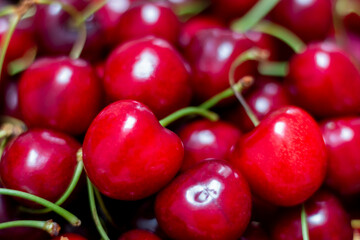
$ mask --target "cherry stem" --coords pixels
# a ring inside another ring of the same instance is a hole
[[[247,61],[252,60],[259,61],[264,60],[268,57],[268,53],[267,51],[256,48],[251,48],[239,55],[232,64],[230,68],[229,75],[229,82],[232,89],[236,97],[244,108],[247,114],[255,127],[259,125],[259,121],[256,116],[246,102],[242,95],[234,88],[235,84],[235,79],[234,81],[235,73],[236,69],[242,64]]]
[[[37,228],[45,231],[51,235],[52,236],[56,236],[58,235],[60,230],[60,226],[55,222],[54,222],[51,220],[46,221],[26,220],[18,220],[16,221],[12,221],[1,223],[0,224],[0,229],[3,229],[17,227],[26,227]]]
[[[0,17],[6,16],[7,15],[14,14],[16,11],[16,7],[12,5],[7,6],[3,7],[0,11]]]
[[[104,6],[106,5],[107,1],[108,0],[104,0],[95,2],[90,3],[83,11],[82,10],[81,17],[76,20],[75,25],[76,26],[80,26],[80,24],[84,24],[86,20],[99,10]]]
[[[261,62],[258,67],[258,70],[261,75],[271,76],[280,77],[285,77],[288,73],[288,62],[279,62],[263,61],[265,62]]]
[[[335,9],[338,15],[343,16],[345,16],[351,13],[354,13],[360,16],[360,4],[356,1],[344,0],[340,0],[342,1],[336,1]]]
[[[54,203],[59,206],[65,202],[67,200],[74,190],[81,176],[83,169],[82,153],[82,149],[80,148],[77,153],[77,161],[78,161],[72,180],[68,187],[61,197]],[[23,207],[20,209],[25,212],[36,214],[42,214],[47,213],[52,211],[53,210],[49,208],[39,209],[31,209]]]
[[[340,2],[344,2],[345,1],[336,1],[332,9],[332,15],[334,31],[334,34],[336,42],[339,46],[345,46],[347,42],[346,31],[342,20],[342,16],[340,16],[340,12],[338,11],[337,10],[338,7],[342,9],[341,4]]]
[[[192,115],[199,115],[204,117],[210,120],[211,121],[217,121],[219,118],[219,116],[215,113],[202,108],[196,107],[187,107],[179,110],[162,119],[159,121],[162,126],[165,127],[177,120],[185,116]]]
[[[210,5],[209,1],[193,1],[189,3],[184,5],[181,5],[175,8],[176,15],[183,18],[188,18],[192,16],[194,16],[200,13],[206,9]]]
[[[302,50],[306,48],[306,44],[297,36],[292,32],[284,27],[281,26],[277,24],[267,21],[264,20],[257,24],[252,30],[257,32],[261,32],[270,35],[283,41],[284,42],[293,49],[294,52],[298,53],[302,51]]]
[[[99,191],[95,188],[94,187],[94,191],[96,199],[98,202],[100,208],[102,212],[110,223],[115,227],[116,227],[116,225],[109,212],[106,207],[101,195]]]
[[[13,76],[23,71],[29,67],[34,61],[36,57],[37,52],[37,48],[36,47],[32,47],[34,48],[29,49],[21,58],[14,60],[8,64],[8,66],[7,70],[10,76]]]
[[[353,229],[360,229],[360,220],[358,219],[354,219],[352,220],[351,221],[351,225]]]
[[[245,15],[238,20],[235,21],[231,26],[233,30],[240,32],[246,32],[251,29],[261,20],[277,5],[280,0],[260,0],[257,4],[252,7]]]
[[[0,188],[0,194],[21,198],[32,201],[45,207],[49,208],[56,213],[61,216],[74,226],[79,226],[81,225],[81,221],[74,215],[68,211],[57,205],[47,200],[31,194],[24,192],[10,189]]]
[[[95,200],[94,195],[94,187],[88,177],[87,179],[87,183],[89,199],[90,207],[92,216],[97,229],[99,233],[103,240],[110,240],[110,239],[107,234],[101,223],[100,219],[97,212]]]
[[[309,240],[309,234],[307,222],[307,217],[304,204],[302,204],[301,215],[301,224],[303,240]]]

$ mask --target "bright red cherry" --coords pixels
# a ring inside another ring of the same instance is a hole
[[[360,157],[358,153],[358,147],[360,144],[360,117],[347,117],[345,118],[339,118],[327,120],[321,123],[320,127],[324,138],[328,153],[328,168],[326,181],[327,185],[331,187],[341,194],[355,194],[360,192]]]
[[[51,239],[54,240],[86,240],[88,239],[80,235],[73,233],[66,233],[54,238]]]
[[[149,231],[137,229],[133,229],[135,230],[131,230],[125,233],[118,238],[118,240],[161,240],[160,238],[153,233],[149,232]]]
[[[24,73],[21,78],[19,85],[19,103],[21,112],[24,120],[30,127],[43,127],[50,128],[68,133],[74,135],[84,133],[92,120],[96,115],[100,109],[101,105],[102,90],[101,85],[90,65],[86,61],[78,59],[74,60],[67,57],[59,57],[55,58],[42,58],[33,63]]]
[[[115,49],[108,58],[105,68],[105,74],[104,81],[105,89],[108,98],[113,101],[124,99],[131,99],[139,101],[147,105],[154,112],[157,117],[161,118],[189,104],[191,96],[191,90],[189,78],[189,73],[186,64],[176,50],[167,42],[158,38],[149,37],[128,42]]]
[[[150,35],[164,39],[173,44],[177,44],[180,27],[180,21],[172,10],[166,5],[159,2],[158,3],[144,2],[140,4],[135,4],[122,14],[116,27],[116,38],[118,42],[126,41],[144,37]]]
[[[360,88],[360,72],[345,52],[341,50],[335,45],[331,43],[322,43],[318,44],[309,45],[304,52],[297,54],[291,59],[289,67],[289,73],[285,80],[285,84],[295,103],[317,116],[321,117],[354,114],[360,112],[360,95],[358,91]]]
[[[255,5],[258,1],[259,0],[240,0],[242,1],[236,0],[212,0],[212,8],[215,13],[219,15],[223,18],[230,19],[237,17],[239,17],[243,15]]]
[[[183,156],[183,146],[181,140],[172,132],[162,127],[152,112],[144,105],[138,102],[130,100],[123,100],[114,103],[106,107],[94,120],[87,131],[83,145],[84,166],[89,178],[98,189],[104,194],[112,198],[124,200],[134,200],[144,198],[158,191],[168,183],[175,175],[178,171],[181,165]]]
[[[270,202],[276,205],[289,206],[298,204],[309,198],[322,184],[326,174],[327,158],[325,145],[319,128],[311,116],[304,111],[295,107],[285,107],[274,112],[262,121],[259,126],[240,139],[235,148],[231,162],[242,172],[249,183],[253,193]]]
[[[353,240],[353,231],[351,226],[350,219],[348,215],[338,199],[333,195],[324,191],[320,191],[313,196],[309,200],[305,202],[305,209],[307,216],[307,221],[309,232],[309,238],[319,240]],[[301,225],[301,208],[298,207],[290,209],[286,209],[283,214],[275,218],[276,221],[272,230],[272,240],[303,240]]]
[[[208,239],[225,240],[238,239],[244,231],[250,219],[251,209],[251,195],[247,183],[240,173],[225,161],[214,160],[202,162],[191,168],[180,175],[158,194],[155,205],[155,210],[156,216],[161,227],[167,235],[173,239],[198,239],[196,240]]]
[[[77,164],[76,153],[81,146],[78,142],[69,136],[55,131],[40,129],[34,129],[26,132],[19,136],[8,144],[5,149],[0,162],[0,174],[1,180],[5,187],[30,193],[54,202],[60,198],[67,188],[70,183]],[[30,203],[23,201],[28,205]]]
[[[238,140],[241,134],[239,130],[234,126],[228,123],[221,121],[212,122],[208,120],[199,120],[188,124],[181,129],[178,133],[179,136],[183,142],[185,151],[183,163],[181,169],[185,170],[191,167],[201,161],[212,158],[226,160],[230,157],[230,153],[235,144]]]
[[[332,5],[331,0],[281,0],[276,6],[273,10],[270,15],[272,20],[284,26],[292,31],[302,39],[307,42],[318,40],[324,40],[329,32],[332,26]]]

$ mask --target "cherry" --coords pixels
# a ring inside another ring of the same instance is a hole
[[[118,238],[118,240],[155,240],[160,240],[160,238],[154,234],[150,232],[145,230],[135,229],[130,231],[129,231],[125,233]]]
[[[158,191],[168,183],[175,175],[180,168],[183,156],[183,146],[180,139],[172,132],[162,127],[152,112],[144,105],[138,102],[130,100],[122,100],[111,104],[101,111],[100,113],[94,120],[87,131],[83,145],[83,151],[84,165],[88,176],[93,183],[103,194],[112,198],[124,200],[134,200],[146,197]]]
[[[158,194],[155,203],[155,210],[156,216],[161,227],[172,239],[215,239],[222,240],[238,239],[244,231],[250,219],[251,205],[251,195],[247,184],[245,180],[239,172],[226,162],[217,160],[202,162],[181,174]]]
[[[143,2],[145,3],[135,4],[131,7],[125,12],[121,16],[116,27],[116,38],[118,42],[126,41],[144,37],[148,35],[152,35],[164,39],[173,44],[176,44],[178,37],[180,29],[180,21],[172,10],[166,5],[162,3],[158,2],[150,3],[152,2]]]
[[[141,39],[127,42],[114,50],[107,60],[105,70],[104,84],[108,98],[113,101],[123,99],[131,99],[139,101],[145,104],[160,118],[164,117],[178,109],[188,105],[191,97],[191,89],[189,79],[189,73],[186,64],[175,49],[165,41],[158,38],[151,37],[147,37]]]
[[[360,109],[360,96],[357,89],[360,89],[360,72],[345,52],[341,50],[333,44],[329,43],[310,44],[304,52],[297,54],[290,60],[289,67],[289,73],[285,80],[285,83],[292,98],[296,103],[316,116],[322,117],[352,114],[358,113]]]
[[[353,234],[350,219],[340,202],[335,196],[328,192],[324,191],[319,191],[305,203],[305,210],[308,218],[306,218],[309,231],[309,235],[310,239],[322,240],[326,240],[330,239],[335,240],[353,240]],[[277,240],[301,240],[303,239],[301,227],[301,207],[297,207],[292,209],[284,211],[280,216],[276,217],[276,221],[272,230],[272,239]]]
[[[206,29],[196,33],[186,51],[186,54],[193,70],[192,81],[195,101],[202,102],[223,90],[229,87],[229,71],[232,63],[240,54],[254,45],[252,41],[242,34],[223,29]],[[237,80],[246,75],[255,75],[256,65],[251,62],[246,62],[236,69],[235,79]]]
[[[4,150],[0,163],[0,174],[1,180],[5,187],[30,193],[53,202],[60,198],[67,188],[71,181],[77,163],[76,156],[76,151],[80,148],[80,144],[72,138],[64,134],[50,130],[40,129],[34,129],[26,132],[19,136],[8,144]],[[34,203],[21,201],[27,205],[34,206]]]
[[[240,1],[236,0],[212,0],[212,8],[215,13],[223,18],[227,19],[231,19],[237,17],[239,17],[243,15],[255,5],[258,1],[259,0],[244,0]]]
[[[212,122],[208,120],[198,120],[188,124],[179,131],[178,134],[184,145],[184,158],[181,170],[185,170],[188,169],[197,163],[211,158],[227,160],[230,156],[230,153],[233,147],[241,135],[240,131],[234,126],[225,122],[221,121]]]
[[[83,237],[80,235],[72,233],[67,233],[51,239],[54,240],[87,240],[87,238]]]
[[[325,177],[327,163],[326,148],[319,129],[316,122],[304,111],[296,107],[285,107],[274,112],[264,119],[259,126],[241,138],[235,147],[234,153],[230,161],[238,169],[242,172],[249,183],[253,193],[270,202],[276,205],[289,206],[298,204],[309,198],[321,185]]]
[[[360,118],[356,117],[340,117],[342,118],[330,119],[322,122],[320,125],[321,130],[324,138],[328,153],[328,162],[329,162],[326,181],[327,185],[331,187],[342,194],[355,194],[360,192],[360,158],[357,153],[360,142]]]
[[[272,20],[284,26],[292,31],[302,39],[307,42],[318,40],[324,40],[329,32],[331,28],[332,24],[332,7],[331,0],[282,0],[275,7],[270,14]]]
[[[91,67],[86,61],[78,59],[74,60],[67,57],[59,57],[55,58],[41,58],[34,62],[24,73],[21,78],[19,85],[19,105],[24,121],[31,127],[42,127],[51,128],[71,134],[75,135],[85,132],[90,123],[100,109],[101,105],[101,83],[97,78]]]

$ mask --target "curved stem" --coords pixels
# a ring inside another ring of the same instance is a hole
[[[14,14],[16,11],[16,7],[12,5],[8,5],[10,6],[6,6],[1,9],[0,10],[0,17],[6,16],[7,15]]]
[[[243,32],[245,32],[251,29],[262,19],[275,7],[280,0],[260,0],[256,5],[251,8],[245,15],[238,20],[233,23],[231,27],[234,31]]]
[[[75,26],[80,26],[80,24],[83,24],[86,20],[100,9],[105,5],[106,5],[107,1],[108,0],[100,0],[102,1],[98,1],[90,3],[86,8],[82,11],[81,16],[82,17],[78,18],[75,24]]]
[[[51,235],[52,236],[57,236],[60,230],[60,226],[55,222],[54,222],[51,220],[46,221],[26,220],[19,220],[15,221],[11,221],[2,223],[0,223],[0,229],[3,229],[17,227],[26,227],[37,228],[45,231]]]
[[[176,15],[183,18],[184,17],[188,18],[189,17],[194,16],[200,13],[206,9],[210,5],[209,1],[193,1],[188,4],[182,5],[176,8],[175,9]]]
[[[101,210],[107,219],[111,224],[112,225],[115,227],[116,227],[116,225],[109,212],[106,207],[104,202],[99,191],[95,188],[94,189],[95,196]]]
[[[281,40],[291,47],[296,53],[298,53],[305,49],[306,45],[302,40],[289,30],[277,24],[267,21],[263,21],[258,24],[252,29],[254,31],[261,32],[272,36],[277,38]]]
[[[13,76],[23,71],[29,67],[34,61],[36,57],[37,52],[37,48],[35,47],[34,47],[25,52],[25,53],[22,57],[12,61],[8,64],[7,70],[10,76]]]
[[[50,208],[59,215],[61,216],[74,226],[79,226],[81,225],[81,221],[74,215],[66,210],[55,204],[47,200],[31,194],[24,192],[10,189],[0,188],[0,194],[21,198],[32,201],[41,205],[45,207]]]
[[[304,204],[302,204],[301,215],[301,224],[303,240],[309,240],[309,233],[308,228],[307,221],[306,217],[307,218]]]
[[[162,126],[165,127],[172,123],[173,122],[185,116],[192,115],[200,115],[212,121],[217,121],[219,118],[219,116],[215,113],[202,108],[196,107],[186,107],[175,112],[164,118],[159,121]]]
[[[281,77],[285,77],[288,73],[288,62],[276,62],[264,61],[266,62],[261,62],[258,67],[258,70],[261,75],[272,76]]]
[[[87,179],[87,183],[89,199],[90,206],[93,219],[95,223],[97,229],[102,239],[106,240],[110,240],[100,221],[100,219],[97,212],[96,207],[94,195],[94,188],[92,184],[89,179],[88,177]]]

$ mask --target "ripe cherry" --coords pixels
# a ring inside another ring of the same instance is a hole
[[[250,219],[251,209],[251,195],[247,183],[240,173],[225,161],[214,160],[202,162],[181,174],[158,194],[155,205],[155,210],[156,216],[161,227],[170,238],[175,239],[213,239],[222,240],[238,239],[244,231]]]
[[[159,237],[154,234],[150,232],[145,230],[135,229],[133,230],[131,230],[125,233],[118,238],[118,240],[155,240],[161,240]]]
[[[87,131],[83,145],[83,151],[84,165],[88,176],[94,185],[105,195],[112,198],[124,200],[135,200],[147,197],[158,191],[168,183],[175,175],[178,171],[181,165],[183,156],[183,146],[181,140],[172,132],[162,127],[152,112],[144,105],[138,102],[129,100],[124,100],[113,103],[102,110],[92,123]]]
[[[285,107],[274,112],[262,121],[254,130],[243,136],[235,147],[234,154],[230,161],[235,166],[242,172],[249,183],[253,193],[270,202],[276,205],[287,206],[299,204],[307,199],[321,186],[326,174],[327,158],[325,145],[319,128],[311,116],[301,109],[294,107]]]

